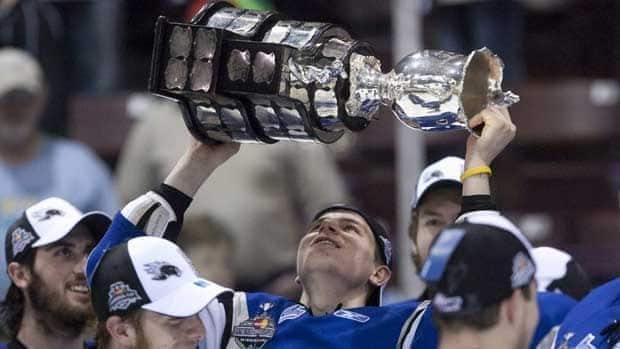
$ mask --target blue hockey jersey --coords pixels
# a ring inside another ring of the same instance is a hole
[[[603,285],[590,292],[584,299],[575,306],[562,323],[559,331],[554,343],[553,348],[560,349],[598,349],[605,348],[616,349],[620,348],[620,277]]]
[[[530,348],[535,349],[541,341],[555,326],[559,325],[576,303],[573,299],[560,294],[544,292],[538,293],[538,302],[540,318],[535,333],[531,342]],[[432,309],[429,305],[422,313],[414,314],[408,321],[410,324],[398,347],[403,349],[434,348],[438,348],[438,334],[432,321]],[[418,316],[419,320],[415,323],[414,316]]]
[[[328,314],[317,316],[312,315],[306,307],[298,303],[277,296],[261,293],[236,293],[234,301],[234,313],[230,339],[227,348],[245,348],[249,349],[262,348],[303,348],[394,348],[398,340],[404,323],[418,307],[419,303],[413,301],[379,307],[365,307],[350,309],[341,309]]]

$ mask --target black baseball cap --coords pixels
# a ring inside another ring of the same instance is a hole
[[[313,221],[315,221],[328,212],[339,210],[343,210],[353,212],[362,217],[369,226],[378,248],[382,262],[391,269],[392,265],[392,245],[387,232],[383,225],[374,218],[361,209],[352,205],[339,203],[337,204],[333,204],[321,210],[314,216]],[[371,294],[366,305],[373,306],[377,306],[381,305],[383,289],[385,285],[383,285]]]
[[[463,315],[478,312],[488,307],[499,303],[512,295],[513,290],[526,286],[535,278],[536,267],[530,252],[531,245],[519,230],[505,218],[498,214],[487,211],[481,211],[480,215],[472,214],[462,222],[446,227],[437,237],[430,248],[429,255],[419,276],[428,284],[434,311],[444,314]]]

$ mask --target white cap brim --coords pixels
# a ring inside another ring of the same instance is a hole
[[[187,317],[197,314],[219,295],[226,292],[232,292],[231,290],[220,286],[214,283],[201,279],[197,279],[192,282],[189,282],[179,287],[174,291],[156,301],[143,305],[142,308],[148,310],[171,317]]]
[[[32,245],[33,248],[49,245],[62,239],[68,235],[77,225],[82,224],[86,225],[91,231],[97,242],[104,234],[111,222],[111,218],[106,213],[98,211],[93,211],[85,214],[80,217],[74,222],[67,224],[63,228],[56,231],[40,235],[40,239]]]

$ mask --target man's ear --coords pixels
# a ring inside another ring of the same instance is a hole
[[[30,284],[32,276],[30,268],[17,262],[11,262],[7,267],[7,272],[9,277],[16,286],[21,289],[26,288]]]
[[[369,282],[373,285],[377,287],[380,287],[386,284],[389,280],[391,276],[391,271],[389,267],[385,265],[381,265],[377,267],[376,267],[373,273],[369,278]]]
[[[301,285],[301,281],[299,276],[297,274],[294,279],[294,282],[299,285]]]
[[[123,320],[121,317],[114,315],[108,318],[105,323],[107,331],[114,341],[119,343],[124,347],[134,347],[137,342],[137,332],[133,324],[128,321]]]

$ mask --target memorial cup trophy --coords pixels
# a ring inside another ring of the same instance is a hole
[[[518,96],[501,90],[503,64],[501,59],[485,48],[463,55],[443,51],[423,51],[406,56],[387,74],[382,73],[380,63],[369,44],[352,39],[345,30],[333,24],[284,20],[275,12],[238,9],[226,2],[215,2],[202,8],[190,23],[174,23],[161,16],[157,21],[149,84],[150,92],[175,100],[180,105],[186,125],[195,137],[203,142],[273,143],[282,140],[329,143],[336,142],[346,131],[360,131],[367,127],[382,105],[388,106],[399,120],[411,128],[429,131],[451,130],[467,128],[467,121],[490,104],[508,106],[519,101]]]

